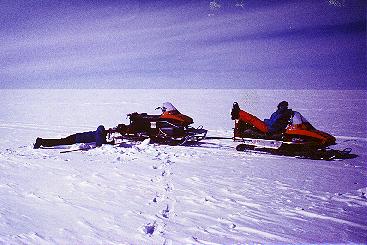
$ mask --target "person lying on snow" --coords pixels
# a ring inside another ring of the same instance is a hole
[[[271,116],[270,119],[265,119],[263,121],[256,117],[240,109],[238,104],[236,101],[233,105],[232,112],[231,111],[232,120],[238,119],[243,122],[248,124],[252,127],[256,128],[257,132],[256,132],[251,129],[248,130],[252,133],[262,134],[270,137],[282,133],[288,125],[289,121],[293,115],[293,111],[290,109],[288,109],[288,101],[283,101],[278,104],[277,109]]]
[[[38,149],[42,146],[46,147],[50,147],[60,145],[70,145],[78,143],[91,143],[95,142],[97,147],[99,147],[103,144],[107,144],[106,140],[107,132],[102,124],[97,129],[96,131],[92,131],[73,134],[64,138],[56,139],[49,139],[37,138],[35,143],[34,145],[34,149]]]

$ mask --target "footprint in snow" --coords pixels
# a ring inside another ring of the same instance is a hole
[[[162,177],[158,176],[154,176],[156,177],[150,179],[150,181],[154,183],[158,183],[162,181]]]
[[[169,218],[169,212],[170,212],[168,204],[167,204],[166,208],[163,210],[162,211],[162,216],[165,218]]]
[[[173,188],[174,190],[173,185],[166,184],[166,187],[164,188],[166,192],[169,192],[173,190]]]
[[[155,230],[157,225],[156,226],[156,222],[152,223],[154,224],[148,223],[148,224],[144,226],[144,230],[145,234],[149,235],[149,236],[153,235],[153,234]]]

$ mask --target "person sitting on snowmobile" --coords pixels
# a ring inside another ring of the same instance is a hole
[[[288,103],[287,101],[283,101],[278,104],[277,109],[271,116],[270,119],[264,119],[264,121],[268,128],[268,134],[274,134],[283,132],[284,130],[287,126],[291,117],[292,117],[293,113],[292,109],[288,109]]]
[[[107,144],[106,140],[107,132],[102,124],[97,129],[96,131],[92,131],[73,134],[64,138],[58,139],[49,139],[37,138],[35,143],[34,145],[34,149],[38,149],[42,146],[46,147],[50,147],[60,145],[70,145],[78,143],[91,143],[96,142],[96,146],[99,147],[103,144]]]
[[[283,101],[278,104],[277,109],[271,116],[270,119],[266,119],[263,121],[256,117],[240,109],[240,107],[236,101],[233,105],[231,116],[232,120],[239,119],[241,122],[246,123],[252,127],[246,130],[252,131],[250,133],[256,136],[264,135],[269,136],[273,136],[273,135],[282,133],[285,129],[289,122],[289,121],[293,114],[293,111],[290,109],[288,109],[288,102]],[[256,132],[251,129],[256,128]]]

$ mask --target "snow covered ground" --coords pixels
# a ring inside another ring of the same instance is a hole
[[[367,177],[366,164],[367,160],[366,119],[367,104],[366,91],[206,90],[0,90],[0,244],[223,244],[246,243],[367,243]],[[337,137],[336,149],[351,147],[359,157],[337,161],[320,161],[238,152],[233,148],[238,144],[228,140],[204,140],[202,145],[190,147],[126,143],[124,147],[105,145],[98,149],[65,153],[60,153],[63,148],[33,150],[32,145],[37,137],[62,137],[77,132],[93,130],[102,123],[107,128],[122,123],[127,123],[126,114],[134,111],[155,114],[154,108],[169,100],[182,112],[194,118],[194,126],[202,125],[209,130],[208,136],[231,136],[233,123],[230,119],[230,112],[233,101],[238,101],[241,107],[261,118],[268,118],[280,100],[287,100],[292,108],[300,112],[318,129],[329,132]]]

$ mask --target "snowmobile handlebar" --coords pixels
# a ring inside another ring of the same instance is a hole
[[[162,113],[166,111],[166,108],[164,107],[159,107],[155,108],[155,110],[159,110],[159,108],[162,112]]]

